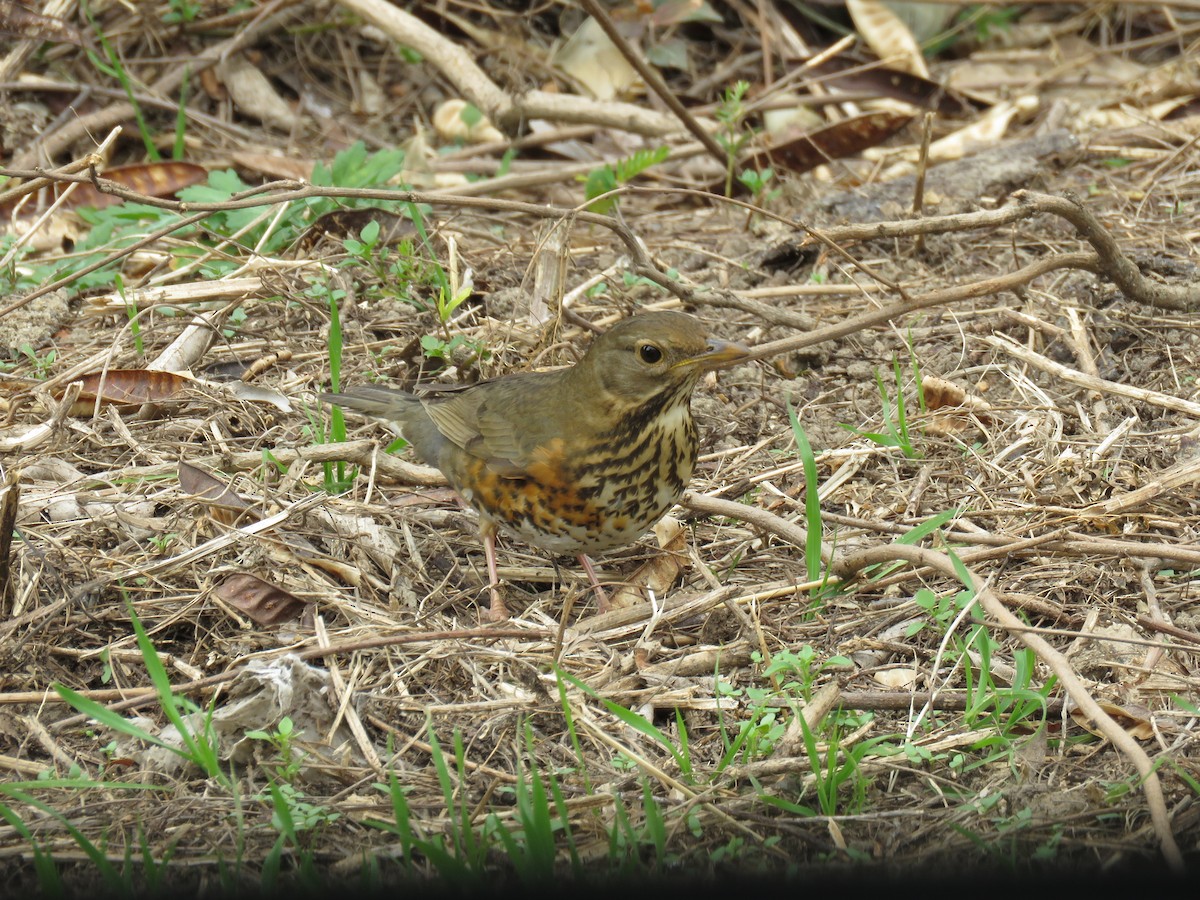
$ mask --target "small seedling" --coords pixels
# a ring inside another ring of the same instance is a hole
[[[293,745],[294,724],[290,717],[284,716],[273,731],[255,730],[246,732],[246,737],[266,743],[275,749],[281,762],[273,768],[275,776],[283,782],[293,783],[300,772],[303,759],[303,754],[297,752]]]
[[[631,181],[642,172],[663,161],[669,156],[669,147],[661,146],[652,150],[641,150],[628,157],[613,164],[600,167],[591,171],[585,176],[578,176],[579,180],[585,181],[585,191],[587,199],[593,202],[588,205],[587,210],[606,215],[616,206],[617,200],[616,196],[606,197],[600,201],[595,199],[616,190],[622,185]]]
[[[34,377],[39,380],[46,380],[51,373],[51,369],[57,358],[57,349],[50,348],[40,355],[34,352],[30,344],[22,343],[18,348],[19,353],[26,358],[34,370]]]
[[[789,397],[786,402],[786,408],[799,455],[802,461],[805,481],[805,509],[806,531],[805,562],[808,581],[823,582],[811,593],[817,601],[824,596],[826,572],[822,577],[822,540],[823,530],[815,456]]]
[[[902,371],[898,360],[893,359],[893,371],[896,394],[894,402],[889,389],[882,376],[877,370],[875,376],[882,407],[883,432],[867,432],[842,423],[843,428],[869,440],[882,447],[897,447],[907,459],[919,459],[923,456],[913,443],[906,403],[904,399]],[[917,395],[920,408],[924,411],[924,400],[917,363],[914,356],[913,367],[917,377]]]
[[[779,197],[782,192],[782,188],[769,188],[774,178],[774,170],[768,167],[760,171],[751,169],[743,170],[738,176],[738,181],[750,191],[759,205],[763,205]]]
[[[740,80],[726,89],[722,98],[713,115],[722,125],[714,137],[726,153],[726,169],[725,192],[726,196],[732,196],[734,173],[738,155],[747,142],[753,137],[753,132],[744,125],[746,110],[743,101],[750,86],[747,81]]]

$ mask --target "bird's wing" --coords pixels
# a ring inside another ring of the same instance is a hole
[[[535,458],[537,441],[530,438],[540,430],[528,420],[527,410],[539,408],[537,402],[530,402],[540,386],[540,379],[530,377],[512,381],[481,384],[459,394],[422,400],[426,411],[440,433],[453,443],[474,456],[485,460],[495,469],[506,476],[519,476]]]
[[[422,398],[422,404],[429,417],[443,436],[462,449],[467,450],[481,438],[478,423],[478,408],[480,398],[469,392],[442,398]]]

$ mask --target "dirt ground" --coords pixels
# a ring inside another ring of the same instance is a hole
[[[557,121],[544,109],[497,124],[527,142],[456,143],[431,122],[434,108],[458,93],[454,58],[397,53],[394,34],[357,4],[300,3],[233,13],[203,7],[187,26],[163,20],[163,10],[92,7],[163,150],[174,141],[181,62],[225,46],[275,97],[254,106],[229,59],[190,78],[185,160],[210,172],[234,168],[247,185],[304,177],[360,139],[371,152],[403,146],[433,257],[471,291],[448,317],[436,311],[436,288],[409,269],[413,298],[394,297],[398,270],[350,263],[365,218],[325,219],[292,243],[230,241],[211,223],[133,249],[118,261],[124,294],[98,275],[14,306],[39,285],[4,274],[0,445],[11,546],[4,559],[0,656],[0,753],[7,826],[0,829],[6,887],[46,884],[34,858],[50,857],[69,884],[111,884],[87,847],[143,885],[156,873],[200,889],[267,883],[273,847],[284,871],[319,880],[406,876],[524,881],[544,874],[840,877],[888,874],[1178,872],[1200,860],[1198,528],[1199,201],[1196,14],[1189,4],[1027,4],[985,38],[973,23],[928,57],[930,79],[975,103],[921,95],[894,134],[818,166],[778,165],[768,190],[723,198],[723,171],[652,89],[639,86]],[[338,292],[342,382],[458,383],[575,362],[594,333],[641,309],[686,309],[760,357],[705,378],[693,399],[702,453],[688,493],[661,531],[596,559],[603,581],[622,586],[622,608],[599,617],[579,566],[502,536],[498,561],[511,619],[484,622],[488,578],[474,516],[412,455],[382,453],[394,437],[376,422],[348,414],[348,447],[329,444],[330,292]],[[641,46],[688,54],[688,68],[660,67],[669,91],[710,124],[732,82],[749,81],[740,159],[783,136],[767,132],[762,108],[812,90],[822,127],[859,114],[891,79],[828,87],[793,59],[797,40],[819,50],[839,36],[781,3],[728,4],[716,21],[641,21]],[[5,173],[81,159],[119,122],[109,165],[148,161],[124,93],[73,44],[38,32],[33,52],[0,81]],[[582,92],[551,56],[583,15],[564,4],[418,4],[417,15],[528,109]],[[157,733],[167,724],[131,623],[135,611],[179,695],[212,710],[228,784],[81,714],[52,689],[61,684]],[[585,172],[662,144],[674,152],[628,181],[615,222],[582,214]],[[41,226],[24,272],[82,255],[99,226],[70,209]],[[187,382],[126,377],[138,403],[61,399],[77,379],[154,367],[189,372]],[[825,563],[805,554],[808,486],[789,410],[813,449]],[[551,861],[532,862],[531,771],[552,786]],[[671,134],[613,126],[625,103],[675,123]],[[389,779],[404,788],[418,849],[400,837]],[[85,95],[14,83],[21,73],[94,88]],[[834,4],[857,58],[874,59],[859,26]],[[190,247],[228,264],[218,276],[185,269]],[[333,459],[355,464],[357,478],[328,491]],[[197,321],[174,366],[152,364]],[[918,165],[926,109],[935,107],[927,166]],[[297,731],[282,753],[276,728],[286,715]],[[65,15],[96,46],[86,19]],[[426,849],[444,839],[450,863]]]

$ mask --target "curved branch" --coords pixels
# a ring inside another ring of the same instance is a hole
[[[1085,252],[1059,254],[1041,259],[1010,274],[912,296],[903,301],[848,318],[840,322],[802,334],[758,345],[752,348],[749,359],[761,359],[842,337],[873,326],[881,324],[916,310],[953,303],[1017,288],[1049,272],[1065,268],[1077,268],[1095,272],[1100,272],[1100,262],[1096,254]]]
[[[1014,198],[1019,205],[1040,212],[1050,212],[1067,220],[1096,251],[1103,274],[1110,278],[1127,297],[1154,307],[1186,312],[1191,312],[1200,307],[1200,285],[1156,283],[1146,278],[1132,261],[1121,252],[1120,245],[1073,193],[1068,192],[1066,197],[1057,197],[1023,190],[1015,193]]]
[[[748,523],[791,543],[801,549],[806,548],[808,531],[802,526],[786,520],[766,510],[737,502],[695,493],[689,490],[684,493],[679,502],[682,506],[705,515],[720,515]],[[821,550],[821,558],[828,563],[833,559],[833,549],[822,541]]]

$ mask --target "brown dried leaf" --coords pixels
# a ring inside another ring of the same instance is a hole
[[[292,546],[289,550],[301,561],[341,579],[344,583],[356,588],[362,581],[362,572],[358,567],[348,562],[343,562],[322,554],[306,552],[297,547]],[[289,541],[294,539],[289,537]]]
[[[1135,739],[1146,740],[1154,737],[1154,730],[1150,720],[1150,711],[1144,707],[1132,704],[1123,706],[1104,700],[1097,700],[1098,705]],[[1073,707],[1070,711],[1073,720],[1081,727],[1093,734],[1101,737],[1105,737],[1092,720],[1077,707]]]
[[[748,156],[744,165],[753,168],[773,167],[799,173],[808,171],[831,160],[855,155],[888,139],[907,124],[914,116],[890,111],[880,111],[862,115],[810,132],[778,141]]]
[[[932,143],[929,148],[928,157],[931,162],[954,160],[993,146],[1008,133],[1010,125],[1015,118],[1026,118],[1034,113],[1040,105],[1040,98],[1034,94],[1027,94],[995,105],[969,124]],[[915,148],[906,154],[909,159],[915,160],[917,153]]]
[[[935,111],[945,116],[969,116],[992,106],[990,102],[931,80],[894,68],[849,57],[832,57],[813,66],[812,71],[820,76],[821,84],[833,90],[854,93],[874,93],[881,97],[899,101]]]
[[[1171,101],[1169,109],[1162,117],[1164,121],[1172,121],[1200,115],[1200,96],[1193,95],[1185,98],[1176,98]]]
[[[228,395],[240,401],[254,403],[268,404],[284,412],[292,412],[291,402],[288,397],[277,390],[263,385],[255,385],[239,381],[226,384],[226,391]]]
[[[935,376],[924,376],[921,383],[927,410],[933,411],[946,407],[954,407],[961,406],[967,398],[966,391],[958,385]]]
[[[426,487],[419,491],[406,493],[392,500],[390,504],[393,508],[402,508],[412,506],[425,506],[441,504],[455,504],[459,499],[457,494],[452,488]]]
[[[202,70],[199,76],[200,83],[202,88],[209,98],[218,101],[225,101],[229,95],[219,77],[213,68],[209,67]]]
[[[208,173],[204,167],[196,164],[183,162],[160,162],[116,167],[105,171],[103,178],[131,190],[153,197],[167,197],[191,185],[207,182]],[[124,201],[120,198],[100,191],[90,184],[80,184],[68,199],[68,207],[93,206],[98,208],[114,205]]]
[[[673,586],[683,567],[682,561],[685,557],[686,531],[679,521],[667,515],[655,526],[654,531],[662,552],[658,553],[637,569],[627,581],[611,597],[611,607],[617,609],[644,602],[649,591],[659,598]]]
[[[918,43],[909,29],[900,18],[879,0],[846,0],[846,7],[859,33],[870,48],[883,60],[889,61],[893,66],[923,77],[928,77],[928,69]]]
[[[253,575],[243,573],[226,577],[215,589],[216,595],[231,606],[241,611],[258,624],[265,626],[272,626],[299,617],[305,604],[292,594]]]
[[[990,417],[986,414],[992,407],[981,398],[969,394],[960,386],[935,376],[924,376],[921,381],[926,410],[930,415],[925,427],[929,433],[945,436],[959,435],[968,430],[976,427],[976,418],[987,422]]]
[[[9,601],[10,595],[15,596],[15,589],[10,590],[10,574],[11,570],[10,559],[12,537],[16,523],[19,504],[21,470],[17,468],[9,468],[5,473],[3,481],[0,485],[0,614],[7,618],[10,612]]]
[[[552,62],[596,100],[612,100],[630,89],[638,80],[638,73],[593,18],[588,17],[554,54]],[[637,26],[636,21],[621,23],[630,28]]]
[[[80,377],[83,387],[78,400],[71,406],[70,414],[80,416],[89,414],[93,409],[99,392],[101,405],[112,404],[122,406],[130,406],[173,399],[183,394],[192,379],[178,373],[139,369],[111,369],[101,372],[88,374]]]
[[[207,181],[208,171],[197,164],[178,162],[164,162],[116,167],[103,172],[103,179],[148,196],[159,197],[168,196],[188,186]],[[72,210],[86,206],[103,208],[124,202],[123,198],[100,191],[91,183],[76,183],[75,188],[58,210]],[[16,217],[18,221],[30,220],[41,214],[45,207],[35,203],[25,203]],[[0,205],[0,217],[8,220],[24,197],[18,197]],[[58,182],[51,189],[55,198],[62,192],[69,184]]]
[[[212,508],[211,514],[215,520],[232,526],[247,519],[246,513],[252,506],[226,484],[214,476],[188,463],[180,461],[178,475],[181,488],[186,492],[204,501]]]
[[[222,59],[215,68],[236,107],[243,113],[267,125],[285,132],[292,132],[297,126],[297,116],[291,105],[281,96],[270,79],[249,59],[242,53],[233,53]]]
[[[283,156],[246,150],[232,152],[229,157],[240,167],[253,173],[262,174],[272,178],[290,180],[310,179],[314,166],[314,159],[302,157]]]

